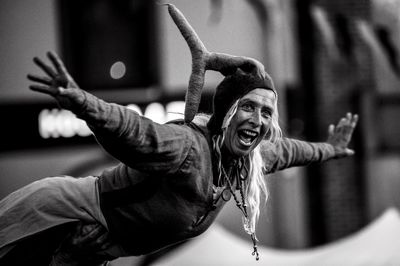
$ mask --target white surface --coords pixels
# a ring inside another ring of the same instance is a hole
[[[231,265],[244,265],[248,266],[255,265],[267,265],[271,266],[280,265],[289,266],[293,265],[300,266],[313,266],[330,265],[334,266],[343,265],[360,266],[371,265],[375,266],[384,265],[400,265],[400,213],[395,209],[388,209],[384,214],[362,230],[341,240],[316,248],[297,251],[288,251],[276,250],[265,247],[259,247],[260,261],[257,262],[251,254],[252,250],[251,244],[233,235],[217,224],[212,227],[202,236],[157,262],[153,265],[161,266],[184,265]]]

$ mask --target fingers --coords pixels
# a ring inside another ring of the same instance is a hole
[[[84,238],[87,239],[93,239],[97,238],[106,231],[104,227],[103,226],[99,224],[95,224],[94,226],[86,225],[89,226],[87,229],[85,225],[84,228],[83,233],[85,234]]]
[[[80,231],[80,232],[82,235],[86,235],[88,234],[97,228],[101,227],[100,226],[99,224],[82,224]]]
[[[351,134],[353,132],[355,127],[356,127],[358,120],[358,116],[357,114],[353,115],[351,113],[347,113],[347,117],[346,126],[347,131],[350,131]]]
[[[92,243],[93,247],[97,247],[101,246],[105,244],[104,242],[108,239],[108,231],[100,224],[95,224],[93,225],[84,225],[81,232],[82,236],[82,244],[85,244]]]
[[[54,95],[54,93],[49,86],[39,85],[30,85],[29,87],[31,90],[47,94],[52,95]]]
[[[347,121],[347,119],[343,117],[343,118],[340,119],[337,125],[337,128],[339,128],[345,125]]]
[[[341,149],[343,148],[335,148],[335,157],[337,158],[341,158],[345,157],[352,156],[355,154],[354,150],[347,148]]]
[[[346,124],[354,128],[356,125],[358,120],[358,116],[357,114],[353,115],[350,112],[346,114]]]
[[[349,125],[354,126],[357,124],[358,120],[358,115],[356,114],[353,115],[353,114],[349,112],[349,113],[346,114],[346,120],[347,124],[351,124]]]
[[[52,52],[48,52],[47,56],[52,66],[46,64],[40,59],[36,57],[33,60],[35,64],[45,72],[48,76],[43,76],[28,74],[27,78],[31,81],[39,83],[40,84],[33,84],[30,88],[31,90],[36,91],[54,96],[62,95],[63,91],[60,87],[66,88],[69,86],[76,88],[78,87],[71,77],[70,79],[69,76],[62,61],[60,59],[56,54]]]
[[[328,135],[329,137],[333,136],[335,130],[335,126],[332,124],[330,124],[328,128]]]
[[[78,249],[95,250],[106,248],[108,247],[108,232],[105,227],[100,224],[79,224],[74,231],[71,237],[71,245]]]
[[[42,83],[42,84],[50,86],[51,84],[51,79],[46,77],[42,77],[35,75],[29,74],[28,73],[27,78],[30,80],[34,82]]]
[[[44,63],[42,60],[35,56],[33,60],[36,65],[40,68],[48,75],[52,78],[55,78],[56,76],[56,74],[52,68]]]
[[[327,142],[331,144],[337,148],[337,153],[344,156],[348,156],[354,154],[354,151],[350,150],[346,150],[348,145],[351,140],[353,132],[358,121],[358,115],[354,115],[349,112],[343,117],[339,120],[336,126],[330,125],[328,129],[328,138]]]
[[[29,88],[30,89],[33,91],[44,93],[52,96],[56,96],[62,94],[64,90],[62,87],[59,87],[55,89],[54,88],[50,86],[40,85],[30,85]]]
[[[94,224],[96,225],[87,225],[83,226],[82,232],[84,235],[81,240],[81,244],[90,246],[91,249],[98,250],[103,250],[108,248],[110,244],[108,240],[108,232],[103,226],[99,224]]]
[[[101,235],[101,236],[96,239],[96,243],[98,246],[100,250],[104,250],[108,248],[111,244],[110,240],[109,242],[108,240],[109,240],[108,236],[108,232],[106,232]]]
[[[347,156],[351,156],[355,154],[355,151],[351,149],[348,149],[348,147],[345,151]]]
[[[55,52],[47,52],[47,56],[50,61],[57,72],[55,72],[53,68],[43,62],[40,58],[36,57],[33,58],[34,63],[38,66],[48,75],[53,78],[55,78],[57,74],[62,74],[67,75],[68,73],[62,61]]]
[[[358,122],[358,116],[356,113],[353,117],[353,120],[352,118],[351,123],[352,127],[356,127],[356,126]]]
[[[340,129],[353,130],[355,127],[358,121],[358,114],[352,115],[352,113],[347,113],[345,117],[341,118],[339,122],[338,123],[336,128]]]
[[[61,73],[67,75],[68,73],[65,66],[64,65],[62,61],[58,56],[56,53],[52,52],[47,52],[47,56],[55,67],[58,73]]]

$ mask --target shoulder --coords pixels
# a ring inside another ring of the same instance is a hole
[[[189,123],[185,123],[183,119],[178,119],[169,121],[165,124],[170,125],[174,125],[179,127],[183,130],[186,130],[191,132],[195,134],[199,134],[199,133],[204,136],[202,137],[209,138],[209,131],[207,126],[210,116],[211,115],[203,114],[198,114],[193,120],[193,121]]]
[[[279,157],[281,141],[283,140],[277,140],[276,143],[271,143],[270,141],[264,140],[260,143],[260,151],[264,164],[266,174],[267,173],[273,172],[274,165],[277,160],[278,156]]]
[[[170,121],[167,124],[174,127],[178,127],[182,130],[187,132],[187,135],[190,139],[190,147],[187,155],[183,164],[182,165],[181,170],[196,168],[202,168],[206,165],[209,166],[211,162],[211,137],[208,130],[207,125],[209,116],[203,115],[198,115],[192,122],[187,124],[181,119]]]

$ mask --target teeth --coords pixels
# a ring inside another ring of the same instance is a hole
[[[252,137],[254,137],[258,134],[256,133],[248,130],[244,130],[243,132],[248,135]]]
[[[251,139],[239,139],[239,140],[242,144],[246,146],[250,146],[252,142],[251,143]]]
[[[257,136],[259,134],[253,131],[247,130],[241,130],[239,139],[241,144],[246,146],[250,147]]]

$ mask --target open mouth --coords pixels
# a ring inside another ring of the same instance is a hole
[[[258,136],[258,133],[254,131],[245,129],[246,130],[242,130],[238,131],[239,142],[243,145],[246,146],[251,146],[254,142]]]

